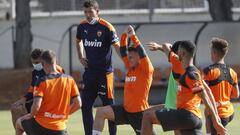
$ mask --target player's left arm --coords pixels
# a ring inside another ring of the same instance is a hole
[[[208,96],[212,105],[213,105],[213,108],[216,114],[218,114],[218,112],[215,99],[210,88],[204,80],[203,81],[203,85],[205,89],[206,93]],[[219,121],[220,121],[220,117],[217,117]]]
[[[236,83],[233,88],[233,90],[231,94],[231,98],[239,98],[239,87],[237,83]]]
[[[46,82],[42,80],[41,81],[41,77],[37,82],[36,86],[34,88],[33,95],[34,99],[33,100],[33,104],[31,108],[31,113],[29,113],[33,116],[35,116],[38,112],[40,109],[42,102],[44,94],[44,92],[46,89]]]
[[[34,118],[34,117],[38,112],[40,109],[42,101],[42,97],[34,97],[33,103],[31,108],[31,112],[21,117],[20,116],[21,121],[29,119]]]
[[[109,35],[111,43],[115,50],[118,56],[121,58],[120,47],[119,39],[116,32],[115,28],[112,26],[111,25],[110,33],[110,37]]]
[[[203,85],[210,100],[213,106],[213,108],[216,114],[218,114],[216,103],[214,96],[213,96],[211,88],[210,88],[207,83],[210,79],[211,77],[211,73],[206,67],[204,70],[203,81]],[[218,118],[220,119],[219,116]]]
[[[152,64],[145,50],[141,44],[140,40],[138,38],[135,33],[134,29],[130,24],[128,27],[128,33],[130,36],[132,43],[133,43],[133,47],[136,48],[137,51],[140,57],[140,62],[141,62],[140,66],[145,66],[141,69],[143,69],[148,72],[151,71],[155,70],[154,69]]]
[[[71,92],[71,99],[72,101],[70,106],[70,110],[69,114],[73,114],[75,112],[79,109],[80,109],[80,108],[82,105],[81,99],[79,95],[80,95],[79,92],[77,85],[73,79],[72,80],[72,84],[70,85],[72,85],[71,89],[72,87]]]
[[[232,88],[231,97],[232,98],[239,98],[239,91],[238,80],[237,75],[234,71],[232,77],[234,83]]]
[[[119,42],[112,44],[118,56],[121,58],[120,47],[120,46]]]
[[[191,89],[193,94],[197,94],[202,100],[206,108],[210,114],[211,118],[212,118],[213,124],[218,133],[223,134],[226,132],[226,129],[224,128],[219,120],[218,115],[215,111],[213,106],[212,102],[211,102],[209,97],[205,90],[205,88],[203,84],[203,80],[201,78],[200,74],[197,72],[193,72],[189,74],[189,80],[187,77],[189,84],[188,82],[190,89]]]
[[[33,102],[33,104],[31,108],[31,115],[34,116],[37,114],[40,109],[42,101],[42,97],[40,96],[35,96]]]
[[[215,129],[217,130],[218,134],[226,134],[227,130],[225,129],[221,123],[218,118],[218,114],[215,113],[217,112],[215,112],[212,104],[208,96],[208,95],[205,90],[203,90],[197,93],[197,95],[201,98],[203,102],[206,107],[206,108],[210,114],[213,124]]]

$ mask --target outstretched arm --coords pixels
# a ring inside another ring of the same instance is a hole
[[[155,51],[159,50],[164,52],[168,58],[170,51],[171,53],[171,49],[172,45],[169,43],[159,44],[155,42],[149,42],[148,45],[150,51]]]
[[[150,51],[156,51],[161,50],[159,51],[164,51],[163,48],[163,46],[155,42],[150,42],[146,45],[148,45]]]

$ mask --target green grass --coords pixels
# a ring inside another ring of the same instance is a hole
[[[71,135],[84,135],[82,121],[81,115],[81,111],[78,111],[78,112],[72,115],[68,123],[68,133]],[[10,111],[0,111],[0,135],[14,135],[14,129],[12,125]],[[240,103],[235,103],[234,105],[235,111],[235,115],[233,121],[227,126],[228,132],[229,135],[239,135],[240,133]],[[121,125],[119,126],[118,127],[118,132],[117,130],[118,135],[134,135],[134,133],[130,126],[128,125]],[[160,126],[156,124],[155,128],[158,134],[159,135],[173,135],[173,132],[163,132]],[[107,122],[105,124],[105,128],[103,134],[104,135],[108,135]],[[205,130],[205,128],[203,125],[203,130]]]

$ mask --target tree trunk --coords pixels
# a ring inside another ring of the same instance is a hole
[[[233,19],[233,14],[231,9],[233,6],[232,0],[208,0],[209,4],[209,11],[211,16],[214,22],[215,21],[232,21]]]
[[[15,68],[19,69],[22,68],[30,67],[31,65],[30,59],[31,45],[32,40],[31,25],[30,18],[31,20],[30,5],[30,0],[16,0],[16,44],[14,48],[14,60]]]

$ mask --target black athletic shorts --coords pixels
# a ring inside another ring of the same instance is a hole
[[[232,121],[232,120],[234,116],[234,114],[232,114],[232,115],[226,118],[221,118],[221,122],[224,127],[226,127],[227,124]],[[211,135],[217,135],[217,131],[215,129],[213,125],[213,121],[212,123],[210,116],[208,116],[209,122],[210,120],[211,130]]]
[[[33,118],[31,119],[30,119],[22,121],[22,126],[27,135],[68,135],[66,130],[51,130],[43,127],[36,122],[34,118]]]
[[[143,112],[130,113],[126,111],[123,107],[124,106],[111,106],[113,110],[115,118],[115,121],[114,121],[116,125],[130,124],[132,128],[133,128],[136,133],[136,134],[140,134],[141,128],[142,119],[143,115]]]
[[[201,119],[189,111],[184,109],[168,109],[164,108],[162,109],[156,110],[155,113],[157,117],[161,124],[164,131],[177,130],[179,130],[180,131],[182,135],[202,135],[202,129],[201,131],[202,123]]]

